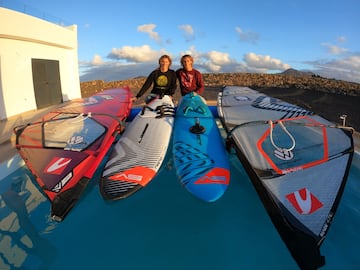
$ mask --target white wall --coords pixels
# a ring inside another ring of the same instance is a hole
[[[0,104],[0,120],[8,118],[27,111],[36,110],[36,104],[32,74],[32,64],[31,59],[34,58],[59,61],[61,88],[64,101],[81,97],[80,83],[79,78],[77,44],[77,26],[63,27],[28,15],[18,12],[0,7]]]

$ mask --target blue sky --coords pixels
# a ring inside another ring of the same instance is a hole
[[[173,58],[172,68],[178,68],[180,56],[187,52],[195,56],[195,67],[204,73],[223,72],[279,73],[289,68],[311,71],[323,77],[341,79],[360,83],[360,4],[359,0],[289,0],[259,1],[221,0],[214,3],[205,1],[152,1],[104,0],[100,1],[38,0],[18,1],[34,10],[39,10],[46,15],[61,18],[67,25],[76,24],[78,28],[78,50],[80,77],[81,81],[100,79],[107,81],[120,80],[146,75],[156,67],[159,56],[166,53]]]

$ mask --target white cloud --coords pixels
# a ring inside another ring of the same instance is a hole
[[[128,79],[140,76],[146,76],[154,69],[158,66],[158,60],[161,55],[166,53],[172,55],[164,50],[154,50],[147,44],[142,46],[124,46],[120,48],[113,48],[109,54],[107,61],[103,60],[99,55],[95,55],[91,61],[79,61],[81,73],[81,81],[88,81],[98,79],[109,81]],[[253,52],[244,54],[243,61],[232,59],[230,54],[226,52],[215,51],[205,52],[200,52],[196,50],[195,46],[191,46],[188,50],[180,53],[173,57],[173,63],[172,68],[176,69],[180,67],[179,58],[185,54],[189,54],[193,56],[195,61],[194,67],[205,73],[220,72],[237,72],[264,73],[282,71],[291,67],[289,65],[269,55],[261,55]],[[308,70],[327,78],[333,78],[360,83],[360,53],[349,53],[345,57],[334,59],[325,59],[303,62],[309,66]]]
[[[121,60],[128,62],[134,62],[138,63],[145,62],[157,62],[158,58],[165,52],[157,50],[152,50],[150,46],[148,45],[144,45],[142,46],[124,46],[120,48],[113,48],[110,54],[109,52],[108,58],[112,59]]]
[[[205,70],[207,70],[211,72],[221,72],[221,66],[219,65],[217,65],[211,62],[206,62],[208,63],[204,63],[203,67],[207,69]]]
[[[348,52],[349,52],[349,50],[345,48],[342,48],[338,46],[327,43],[322,43],[321,45],[324,47],[326,47],[328,53],[330,54],[337,55],[344,54]]]
[[[106,62],[106,64],[99,66],[94,66],[90,67],[83,71],[80,77],[81,82],[96,80],[113,81],[128,79],[137,77],[142,76],[146,76],[154,69],[158,66],[157,63],[139,63],[135,64],[112,62]]]
[[[327,78],[334,78],[343,80],[348,81],[360,83],[360,54],[352,55],[352,56],[340,59],[320,60],[307,63],[310,64],[317,70],[314,71],[315,73]]]
[[[194,61],[196,64],[200,64],[202,60],[202,54],[195,49],[197,48],[193,45],[191,46],[190,46],[188,50],[184,51],[182,51],[179,55],[179,62],[180,60],[180,59],[183,55],[188,54],[192,56],[194,60]]]
[[[281,60],[273,58],[272,57],[268,55],[264,56],[262,55],[258,55],[254,53],[249,53],[244,55],[244,60],[250,68],[264,69],[269,70],[285,70],[290,68],[290,65],[283,63]]]
[[[221,72],[224,66],[231,63],[231,60],[228,53],[226,53],[215,51],[211,51],[207,53],[202,55],[202,59],[203,65],[205,69],[211,72]]]
[[[199,55],[200,55],[199,51],[198,53],[196,48],[193,44],[192,46],[190,46],[188,50],[185,52],[183,52],[183,54],[188,53],[186,54],[190,54],[194,57],[198,56]]]
[[[337,42],[342,43],[346,42],[346,37],[342,36],[341,36],[337,38]]]
[[[345,58],[340,61],[339,60],[340,64],[341,65],[345,67],[349,70],[353,70],[358,72],[359,74],[360,72],[360,55],[354,55],[347,58]],[[360,80],[360,75],[359,78]]]
[[[228,53],[225,53],[216,51],[212,51],[208,53],[207,53],[209,60],[217,64],[222,65],[229,64],[231,61],[230,57]]]
[[[155,24],[145,24],[137,27],[137,30],[140,32],[147,33],[151,39],[152,39],[158,42],[161,42],[161,38],[159,34],[153,30],[157,27],[156,26]]]
[[[179,29],[183,31],[185,39],[187,40],[185,41],[191,41],[195,39],[195,35],[193,27],[190,25],[182,25],[178,26]]]
[[[91,62],[92,65],[96,65],[95,66],[104,64],[103,60],[102,60],[101,56],[97,55],[94,55],[94,56]]]
[[[259,34],[255,32],[251,31],[246,31],[248,32],[243,31],[240,27],[236,27],[235,30],[239,35],[240,41],[244,42],[248,42],[251,43],[256,44],[259,39]]]
[[[186,34],[191,35],[195,34],[194,33],[194,31],[191,25],[181,25],[180,24],[179,29],[183,30]]]

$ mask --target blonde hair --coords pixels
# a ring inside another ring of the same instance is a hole
[[[170,63],[169,67],[170,65],[171,67],[172,61],[170,56],[165,54],[166,55],[163,55],[160,57],[158,62],[159,62],[160,65],[160,61],[163,59],[168,59]]]
[[[193,57],[191,55],[187,54],[185,56],[184,54],[181,58],[180,62],[183,67],[184,67],[184,63],[183,63],[185,59],[186,58],[190,58],[192,63],[194,62]]]

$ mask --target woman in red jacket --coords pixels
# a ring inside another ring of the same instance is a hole
[[[194,92],[194,94],[198,94],[201,95],[204,91],[204,84],[202,74],[197,70],[193,68],[193,64],[194,62],[193,57],[187,54],[182,56],[181,61],[182,68],[181,68],[176,71],[176,75],[180,84],[181,95],[183,96],[187,94],[187,93]]]

